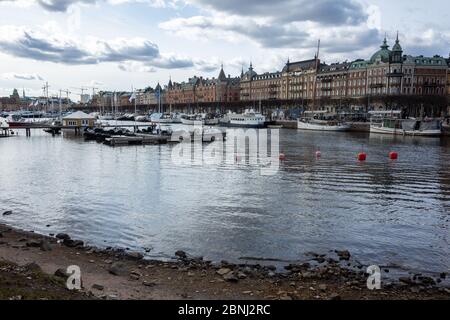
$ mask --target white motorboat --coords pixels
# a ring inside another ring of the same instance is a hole
[[[203,125],[205,124],[205,120],[201,115],[193,114],[191,115],[185,115],[181,116],[181,123],[186,125],[190,125],[199,124]]]
[[[99,115],[98,118],[100,120],[114,120],[115,118],[116,117],[112,114],[105,114],[103,115]]]
[[[298,121],[298,129],[302,130],[323,131],[347,131],[352,127],[348,124],[334,120],[320,120],[308,118],[299,118]]]
[[[409,136],[422,136],[437,137],[442,135],[442,129],[441,120],[435,119],[425,119],[421,120],[417,119],[409,119],[387,118],[380,118],[382,119],[373,118],[371,120],[370,131],[371,133],[382,134],[400,135]]]
[[[223,122],[223,125],[230,127],[238,127],[255,128],[259,128],[264,127],[266,119],[261,113],[256,112],[252,109],[246,109],[244,113],[240,114],[230,113],[226,115],[228,122]]]

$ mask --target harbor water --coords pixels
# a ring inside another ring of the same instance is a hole
[[[13,210],[12,216],[0,216],[0,222],[45,234],[65,232],[92,245],[103,247],[121,247],[141,251],[148,250],[147,258],[170,259],[177,249],[215,261],[252,262],[242,257],[268,258],[289,261],[303,260],[305,252],[325,253],[335,249],[346,249],[363,264],[389,265],[421,272],[449,272],[450,262],[450,138],[394,137],[356,133],[306,132],[282,129],[280,133],[280,148],[287,157],[275,175],[263,176],[255,167],[244,163],[237,165],[179,166],[172,162],[172,149],[177,145],[110,147],[69,135],[55,137],[36,130],[29,139],[23,135],[0,139],[0,211]],[[358,162],[356,156],[361,150],[368,154],[367,162]],[[387,157],[390,151],[397,151],[400,159],[393,161]],[[320,149],[322,158],[315,158],[315,152]]]

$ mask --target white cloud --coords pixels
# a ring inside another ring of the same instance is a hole
[[[6,80],[15,80],[38,81],[44,81],[44,78],[38,74],[18,73],[3,73],[1,77]]]

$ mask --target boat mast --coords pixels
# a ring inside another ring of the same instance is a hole
[[[319,38],[317,49],[315,63],[315,73],[313,85],[313,109],[315,109],[316,105],[316,92],[317,74],[319,66],[319,62],[320,44],[320,40]]]

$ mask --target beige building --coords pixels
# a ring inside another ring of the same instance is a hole
[[[76,127],[94,127],[96,119],[92,116],[80,111],[78,111],[64,117],[63,120],[63,126]]]

